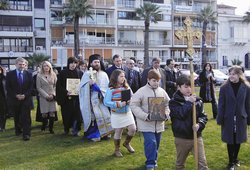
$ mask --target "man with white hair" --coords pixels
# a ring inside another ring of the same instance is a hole
[[[23,140],[25,141],[30,140],[31,132],[31,117],[32,99],[32,95],[33,83],[32,74],[28,72],[25,68],[27,64],[27,62],[23,57],[22,59],[21,57],[16,59],[16,64],[15,62],[16,69],[7,73],[6,80],[7,99],[10,107],[10,111],[14,113],[14,119],[15,133],[18,137],[22,132],[23,134]]]

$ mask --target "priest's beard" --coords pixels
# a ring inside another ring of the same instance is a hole
[[[96,65],[92,66],[93,70],[99,71],[100,69],[100,65]]]

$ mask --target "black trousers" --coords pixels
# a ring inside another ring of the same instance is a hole
[[[15,130],[16,134],[17,134],[21,132],[22,129],[23,131],[23,136],[28,135],[30,136],[31,134],[31,110],[29,106],[23,105],[25,104],[21,101],[19,101],[16,106],[15,104],[14,113],[14,120]]]
[[[232,164],[237,160],[239,151],[240,149],[240,144],[236,144],[236,135],[234,132],[234,143],[232,144],[227,144],[228,155],[229,159],[229,163]]]
[[[82,121],[80,109],[79,100],[75,98],[68,100],[62,106],[61,104],[62,121],[63,119],[64,131],[66,132],[70,131],[68,130],[73,126],[73,122],[75,125],[75,129],[73,130],[79,131],[81,128],[81,123]]]

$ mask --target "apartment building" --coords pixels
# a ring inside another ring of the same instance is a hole
[[[200,23],[198,19],[198,15],[200,11],[209,5],[212,7],[213,11],[217,11],[217,0],[173,0],[173,11],[172,15],[173,19],[173,39],[171,50],[171,58],[175,58],[174,59],[182,64],[183,68],[188,68],[189,61],[186,53],[185,52],[187,43],[185,38],[179,39],[174,35],[175,32],[180,29],[183,29],[185,17],[189,15],[193,22],[193,30],[197,30],[202,31],[202,23]],[[217,67],[217,54],[216,50],[217,46],[217,28],[215,24],[209,23],[207,28],[205,44],[204,45],[206,48],[206,56],[208,57],[208,61],[215,67]],[[202,69],[201,63],[202,53],[202,41],[200,38],[199,40],[194,38],[193,45],[195,50],[194,59],[194,69]]]
[[[32,0],[9,0],[9,6],[7,10],[0,10],[0,65],[4,65],[10,69],[13,69],[15,64],[15,59],[18,57],[28,57],[28,54],[39,53],[50,54],[50,34],[49,30],[50,26],[48,18],[49,16],[49,1],[45,0],[38,0],[40,1]]]
[[[0,64],[13,66],[15,58],[21,56],[26,58],[28,54],[39,53],[44,53],[51,56],[51,60],[55,66],[65,66],[68,57],[74,56],[74,34],[72,17],[65,18],[62,14],[64,6],[69,0],[21,0],[10,0],[10,10],[4,11],[0,11],[1,22],[0,35]],[[78,57],[86,60],[92,54],[97,53],[104,57],[105,60],[110,60],[114,54],[119,54],[125,58],[134,57],[138,59],[143,59],[144,53],[144,21],[135,19],[136,14],[135,9],[143,5],[144,0],[89,0],[88,2],[93,6],[92,13],[92,18],[81,18],[79,23],[80,43],[80,51]],[[157,24],[150,23],[149,44],[149,58],[160,57],[164,63],[169,58],[173,58],[177,61],[183,63],[183,67],[188,61],[186,53],[185,55],[186,43],[185,39],[179,40],[174,35],[175,31],[183,28],[183,22],[187,15],[192,17],[194,28],[201,30],[202,26],[197,19],[197,15],[202,8],[208,5],[212,5],[216,11],[216,0],[147,0],[159,6],[161,11],[161,20]],[[216,27],[213,25],[209,25],[206,37],[207,54],[211,62],[216,61]],[[201,54],[201,40],[194,40],[196,66],[199,66]]]
[[[243,16],[235,15],[235,7],[230,6],[222,4],[218,4],[218,19],[219,23],[218,28],[218,62],[219,68],[227,67],[231,65],[232,65],[232,60],[236,59],[241,61],[243,66],[247,69],[250,69],[250,34],[249,32],[250,28],[250,24],[244,23],[243,22]]]

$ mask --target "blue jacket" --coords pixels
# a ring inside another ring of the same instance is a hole
[[[193,132],[192,125],[193,127],[192,113],[192,109],[193,103],[189,101],[186,101],[185,99],[179,90],[178,90],[170,101],[169,103],[171,122],[172,120],[172,130],[175,137],[177,137],[187,139],[193,139]],[[204,129],[208,119],[207,120],[207,115],[204,114],[202,100],[197,98],[196,105],[196,116],[197,116],[196,120],[200,127],[197,133],[197,137],[200,137],[201,135],[202,130]]]

